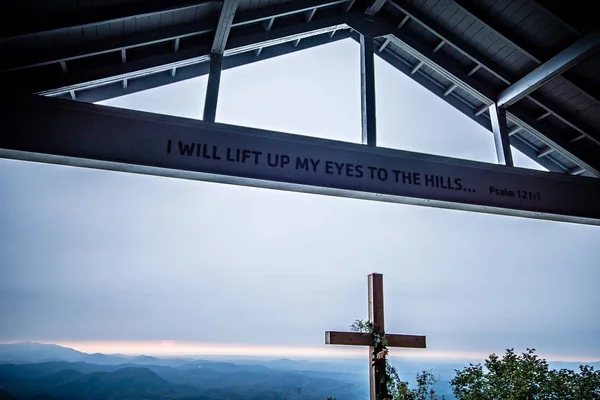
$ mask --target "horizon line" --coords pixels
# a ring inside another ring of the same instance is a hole
[[[45,344],[52,344],[90,354],[102,353],[107,355],[120,354],[131,356],[196,357],[208,356],[237,357],[271,357],[280,358],[299,357],[316,359],[320,358],[353,359],[361,358],[367,355],[367,347],[329,346],[260,345],[227,343],[165,340],[85,340],[57,341],[35,340],[0,342],[0,344],[34,343]],[[465,351],[395,348],[390,348],[390,356],[394,358],[403,357],[414,359],[433,359],[475,361],[482,361],[486,359],[492,354],[502,355],[507,350],[487,352],[469,352]],[[541,353],[539,357],[551,362],[571,362],[594,363],[600,362],[600,357],[583,357],[545,354]]]

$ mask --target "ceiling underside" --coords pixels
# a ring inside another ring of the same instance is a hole
[[[164,2],[145,0],[58,0],[50,2],[23,0],[12,4],[0,6],[3,22],[0,26],[0,82],[6,94],[38,94],[95,102],[207,74],[211,50],[215,44],[216,33],[227,28],[223,68],[231,68],[351,37],[357,41],[360,34],[375,37],[378,56],[490,131],[489,106],[506,98],[510,144],[552,171],[600,177],[600,54],[593,2],[583,2],[579,7],[565,7],[565,2],[550,0],[378,0],[363,1],[335,0],[240,0],[232,22],[225,28],[219,24],[222,1],[176,1]],[[559,55],[586,45],[588,49],[583,54],[532,87],[526,78],[540,71],[550,70]],[[511,91],[524,83],[527,91],[511,99]]]

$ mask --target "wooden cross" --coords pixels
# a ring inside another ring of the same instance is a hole
[[[373,332],[384,333],[384,312],[383,289],[383,274],[373,273],[368,276],[368,293],[369,321],[373,326]],[[371,356],[374,350],[374,344],[372,336],[357,332],[348,332],[326,331],[325,344],[369,346]],[[384,336],[387,341],[387,347],[416,348],[426,348],[426,340],[425,336],[406,335],[396,334],[385,334]],[[370,362],[370,400],[377,400],[377,382],[381,382],[380,371],[385,371],[385,356],[379,358],[375,358],[374,363]]]

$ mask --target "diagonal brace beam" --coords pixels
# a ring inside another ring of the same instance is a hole
[[[497,100],[498,107],[506,107],[511,105],[533,92],[550,80],[566,71],[584,59],[592,54],[600,48],[600,30],[591,33],[580,39],[564,50],[501,92]]]

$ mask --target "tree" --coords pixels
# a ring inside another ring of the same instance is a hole
[[[417,388],[415,389],[410,389],[407,382],[400,380],[396,374],[394,377],[389,391],[392,400],[438,400],[438,397],[434,389],[434,386],[438,380],[432,373],[432,372],[424,370],[416,376]]]
[[[535,353],[535,349],[529,349],[520,355],[515,354],[514,349],[508,349],[502,359],[493,353],[484,363],[485,367],[480,364],[471,364],[462,370],[456,370],[456,375],[451,382],[454,395],[460,400],[501,399],[510,400],[536,400],[540,399],[549,400],[560,399],[583,400],[600,400],[600,371],[596,371],[590,366],[580,366],[578,373],[567,369],[551,370],[546,360],[539,358]]]

